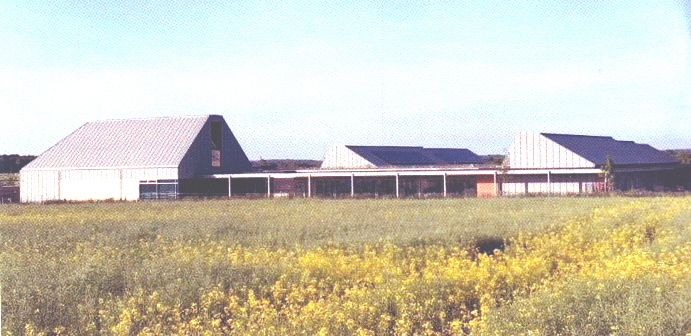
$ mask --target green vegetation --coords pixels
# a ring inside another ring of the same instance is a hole
[[[167,240],[212,238],[234,244],[292,247],[298,244],[308,248],[324,244],[357,243],[375,243],[382,240],[404,243],[421,240],[470,241],[479,237],[507,237],[520,231],[540,229],[545,226],[556,225],[568,218],[588,214],[594,207],[629,201],[621,198],[532,198],[510,199],[472,199],[398,200],[357,200],[287,199],[181,201],[161,202],[61,204],[41,205],[17,205],[0,208],[0,219],[3,223],[2,232],[6,239],[35,240],[36,244],[72,243],[98,240],[105,244],[124,245],[143,237]],[[43,240],[48,235],[51,241]]]
[[[19,174],[13,173],[5,173],[7,174],[0,173],[0,186],[19,186]]]
[[[66,335],[247,334],[397,335],[408,334],[552,335],[653,334],[684,335],[691,330],[691,227],[691,198],[537,198],[402,200],[327,200],[311,199],[229,200],[29,205],[0,205],[3,335],[36,335],[49,332]],[[477,253],[484,243],[500,242],[492,246],[505,249]]]
[[[678,149],[676,150],[666,150],[665,152],[670,155],[674,157],[681,162],[681,163],[686,165],[691,164],[691,150],[687,149]]]

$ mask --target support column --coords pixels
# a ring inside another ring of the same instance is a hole
[[[307,193],[307,197],[310,198],[312,197],[311,177],[311,174],[309,174],[308,177],[307,189],[308,189]]]
[[[64,199],[62,197],[62,190],[61,186],[62,180],[62,171],[59,170],[57,173],[57,180],[58,178],[57,189],[58,199],[60,200]],[[43,199],[44,197],[42,196],[41,198]]]
[[[446,198],[447,196],[447,176],[446,171],[443,175],[443,197]]]
[[[229,198],[232,197],[232,179],[229,175],[228,180],[228,196]]]
[[[267,178],[267,197],[270,198],[271,196],[271,178],[269,175]]]
[[[498,183],[498,178],[497,173],[498,172],[494,171],[493,178],[494,180],[495,196],[499,196],[500,189]]]
[[[548,192],[551,196],[552,192],[551,175],[551,171],[548,171],[547,176]]]
[[[399,183],[399,173],[396,173],[395,178],[395,183],[396,197],[399,198],[400,198]]]
[[[124,200],[123,187],[123,170],[121,169],[118,170],[119,174],[119,180],[120,196],[120,200]]]
[[[354,189],[354,174],[351,174],[350,189],[351,193],[351,197],[354,197],[355,194]]]

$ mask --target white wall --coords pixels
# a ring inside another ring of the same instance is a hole
[[[80,201],[90,200],[121,199],[120,181],[119,170],[110,169],[88,170],[76,170],[67,170],[61,171],[60,188],[60,199]]]
[[[509,167],[514,169],[523,168],[594,168],[595,164],[589,161],[540,134],[532,132],[520,132],[511,145],[508,154],[508,163]]]
[[[501,184],[502,194],[507,195],[545,194],[566,194],[589,193],[593,193],[597,191],[595,186],[598,182],[554,182],[550,183],[544,182],[505,182]]]
[[[327,152],[324,160],[321,166],[322,169],[342,169],[365,168],[377,168],[372,163],[366,160],[356,153],[349,149],[344,145],[333,145]]]
[[[30,171],[22,170],[20,174],[20,198],[21,202],[40,202],[59,199],[59,171]]]
[[[21,170],[20,195],[22,202],[41,202],[53,200],[68,200],[75,201],[98,200],[135,200],[139,199],[139,182],[147,180],[178,179],[177,168],[115,168],[111,169],[74,169],[52,170]]]

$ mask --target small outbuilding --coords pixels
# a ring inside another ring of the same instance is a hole
[[[21,202],[108,200],[125,200],[173,198],[186,194],[194,194],[201,184],[206,192],[217,189],[220,194],[227,193],[227,186],[210,186],[198,177],[213,174],[248,172],[251,168],[251,164],[222,116],[217,115],[94,121],[85,124],[39,156],[20,171]]]

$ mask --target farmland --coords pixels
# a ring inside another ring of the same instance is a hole
[[[691,331],[691,198],[625,198],[621,197],[547,198],[523,198],[408,200],[323,200],[313,199],[235,200],[27,205],[0,206],[0,232],[2,236],[2,335],[177,335],[464,335],[684,335]]]

